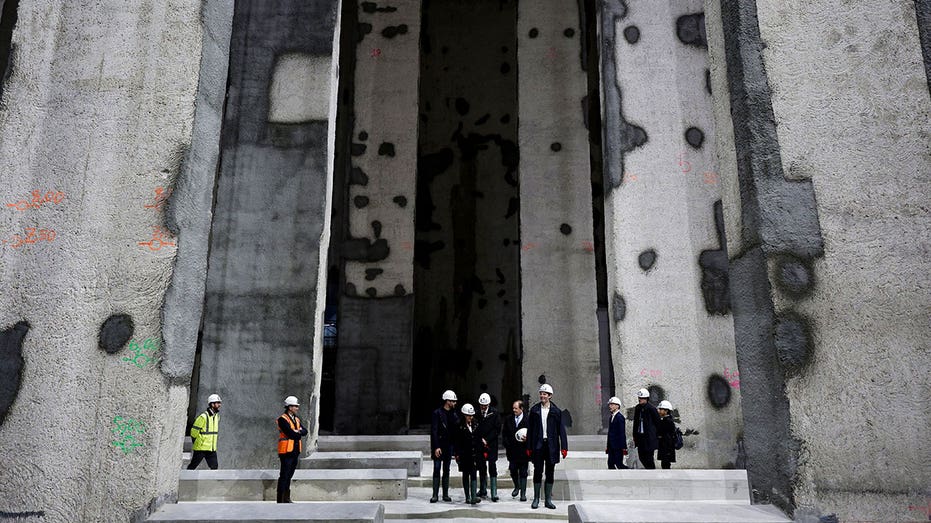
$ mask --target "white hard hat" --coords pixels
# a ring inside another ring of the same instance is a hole
[[[670,411],[672,410],[672,407],[671,403],[667,400],[663,400],[658,404],[658,409],[664,409]]]
[[[639,398],[649,398],[650,394],[648,390],[644,388],[640,388],[637,394],[638,399]]]
[[[491,401],[490,395],[486,393],[482,393],[479,397],[478,401],[480,405],[488,405],[492,402]]]
[[[221,403],[222,401],[219,395],[217,394],[211,394],[208,398],[207,402],[209,403],[213,403],[218,402],[216,403]]]
[[[294,396],[289,396],[285,399],[284,403],[286,407],[291,406],[300,406],[298,399]]]
[[[464,415],[475,415],[475,410],[474,408],[471,404],[467,403],[462,406],[461,411]]]
[[[614,396],[609,399],[608,404],[615,404],[619,406],[622,406],[621,401],[618,397]]]
[[[457,401],[457,396],[454,391],[450,390],[447,390],[443,393],[442,398],[445,402],[445,400]]]
[[[538,392],[545,392],[551,395],[554,393],[552,387],[548,384],[542,384],[539,388]]]
[[[515,432],[515,438],[518,442],[522,442],[526,441],[528,429],[526,428],[521,428]]]

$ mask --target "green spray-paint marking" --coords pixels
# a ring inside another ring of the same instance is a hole
[[[149,338],[144,341],[141,348],[135,339],[131,341],[128,348],[134,354],[133,357],[125,357],[121,360],[130,362],[139,368],[144,368],[159,361],[159,358],[156,356],[159,351],[159,342],[153,338]]]
[[[125,454],[129,454],[134,448],[143,446],[144,445],[136,440],[137,435],[141,437],[145,433],[146,427],[143,422],[133,419],[120,416],[116,416],[112,419],[115,426],[111,431],[117,439],[111,443]]]

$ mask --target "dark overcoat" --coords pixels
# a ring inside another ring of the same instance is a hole
[[[516,440],[515,435],[517,430],[528,427],[529,415],[525,412],[519,424],[515,424],[514,415],[505,416],[502,426],[502,440],[505,447],[507,459],[511,464],[520,465],[527,463],[529,459],[526,455],[526,442],[520,442]]]
[[[430,455],[435,460],[434,449],[441,448],[444,455],[442,459],[450,456],[453,452],[454,440],[459,423],[459,418],[454,408],[448,411],[442,407],[433,410],[431,424],[431,440]]]
[[[676,453],[675,446],[676,436],[675,432],[676,428],[671,416],[667,416],[660,419],[657,432],[658,442],[658,448],[657,459],[661,461],[675,462]]]
[[[609,450],[620,450],[627,449],[625,418],[619,409],[610,422],[607,436],[606,449]]]
[[[554,403],[550,402],[550,407],[547,419],[546,435],[544,439],[540,402],[536,404],[529,410],[528,431],[528,436],[525,448],[532,451],[535,458],[543,452],[547,452],[551,463],[555,464],[560,461],[560,453],[562,449],[568,450],[567,437],[561,411]],[[544,449],[543,440],[547,439],[547,447]]]
[[[659,415],[655,406],[648,402],[635,406],[633,422],[633,437],[635,445],[641,450],[648,451],[656,451],[658,444],[657,433],[657,429],[659,422]]]
[[[489,405],[487,414],[483,416],[480,410],[475,417],[479,420],[478,429],[481,436],[487,443],[486,449],[488,456],[487,460],[497,460],[499,442],[498,438],[501,428],[501,423],[499,414],[497,410]]]
[[[482,468],[484,461],[484,445],[480,434],[476,426],[470,431],[464,421],[460,424],[457,430],[457,436],[455,440],[455,454],[459,471],[464,474],[471,474]]]

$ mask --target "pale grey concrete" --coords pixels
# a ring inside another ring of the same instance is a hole
[[[300,467],[310,469],[400,469],[407,470],[408,476],[419,476],[421,472],[422,453],[418,451],[387,451],[323,452],[317,451],[300,461]]]
[[[297,469],[294,474],[291,485],[291,496],[294,501],[356,501],[406,499],[407,473],[404,469],[328,470]],[[221,470],[182,470],[178,486],[178,500],[183,501],[275,501],[279,471],[251,469]]]
[[[592,213],[592,192],[590,170],[588,134],[585,128],[582,100],[588,93],[587,78],[581,63],[579,7],[575,2],[549,1],[519,4],[518,20],[520,188],[522,371],[523,389],[535,404],[541,376],[556,389],[552,402],[568,413],[565,418],[570,433],[594,433],[602,426],[600,405],[601,391]]]
[[[762,505],[738,505],[726,503],[677,502],[667,502],[619,501],[607,503],[592,502],[576,503],[569,506],[569,522],[574,523],[598,523],[659,522],[686,523],[691,522],[714,523],[723,523],[728,522],[739,523],[772,522],[787,523],[792,521],[772,506]]]
[[[368,451],[419,451],[429,454],[430,435],[368,435],[346,436],[325,435],[319,437],[317,443],[319,452],[345,452]]]
[[[323,522],[336,521],[350,523],[381,523],[384,519],[384,506],[376,503],[302,503],[286,504],[264,503],[177,503],[163,506],[159,511],[149,517],[147,521],[205,523],[233,521],[252,522],[296,522],[319,521]]]

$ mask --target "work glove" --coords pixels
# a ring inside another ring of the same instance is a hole
[[[568,452],[567,449],[562,449],[561,452],[563,458],[566,458]]]
[[[532,457],[532,451],[528,449],[527,451],[526,449],[526,454],[528,458]]]
[[[605,450],[606,455],[607,454],[609,453],[609,449],[607,447]]]
[[[623,449],[622,452],[623,456],[627,456],[628,454],[628,449]]]
[[[488,459],[488,454],[489,453],[485,452],[484,451],[483,456],[486,459]]]

